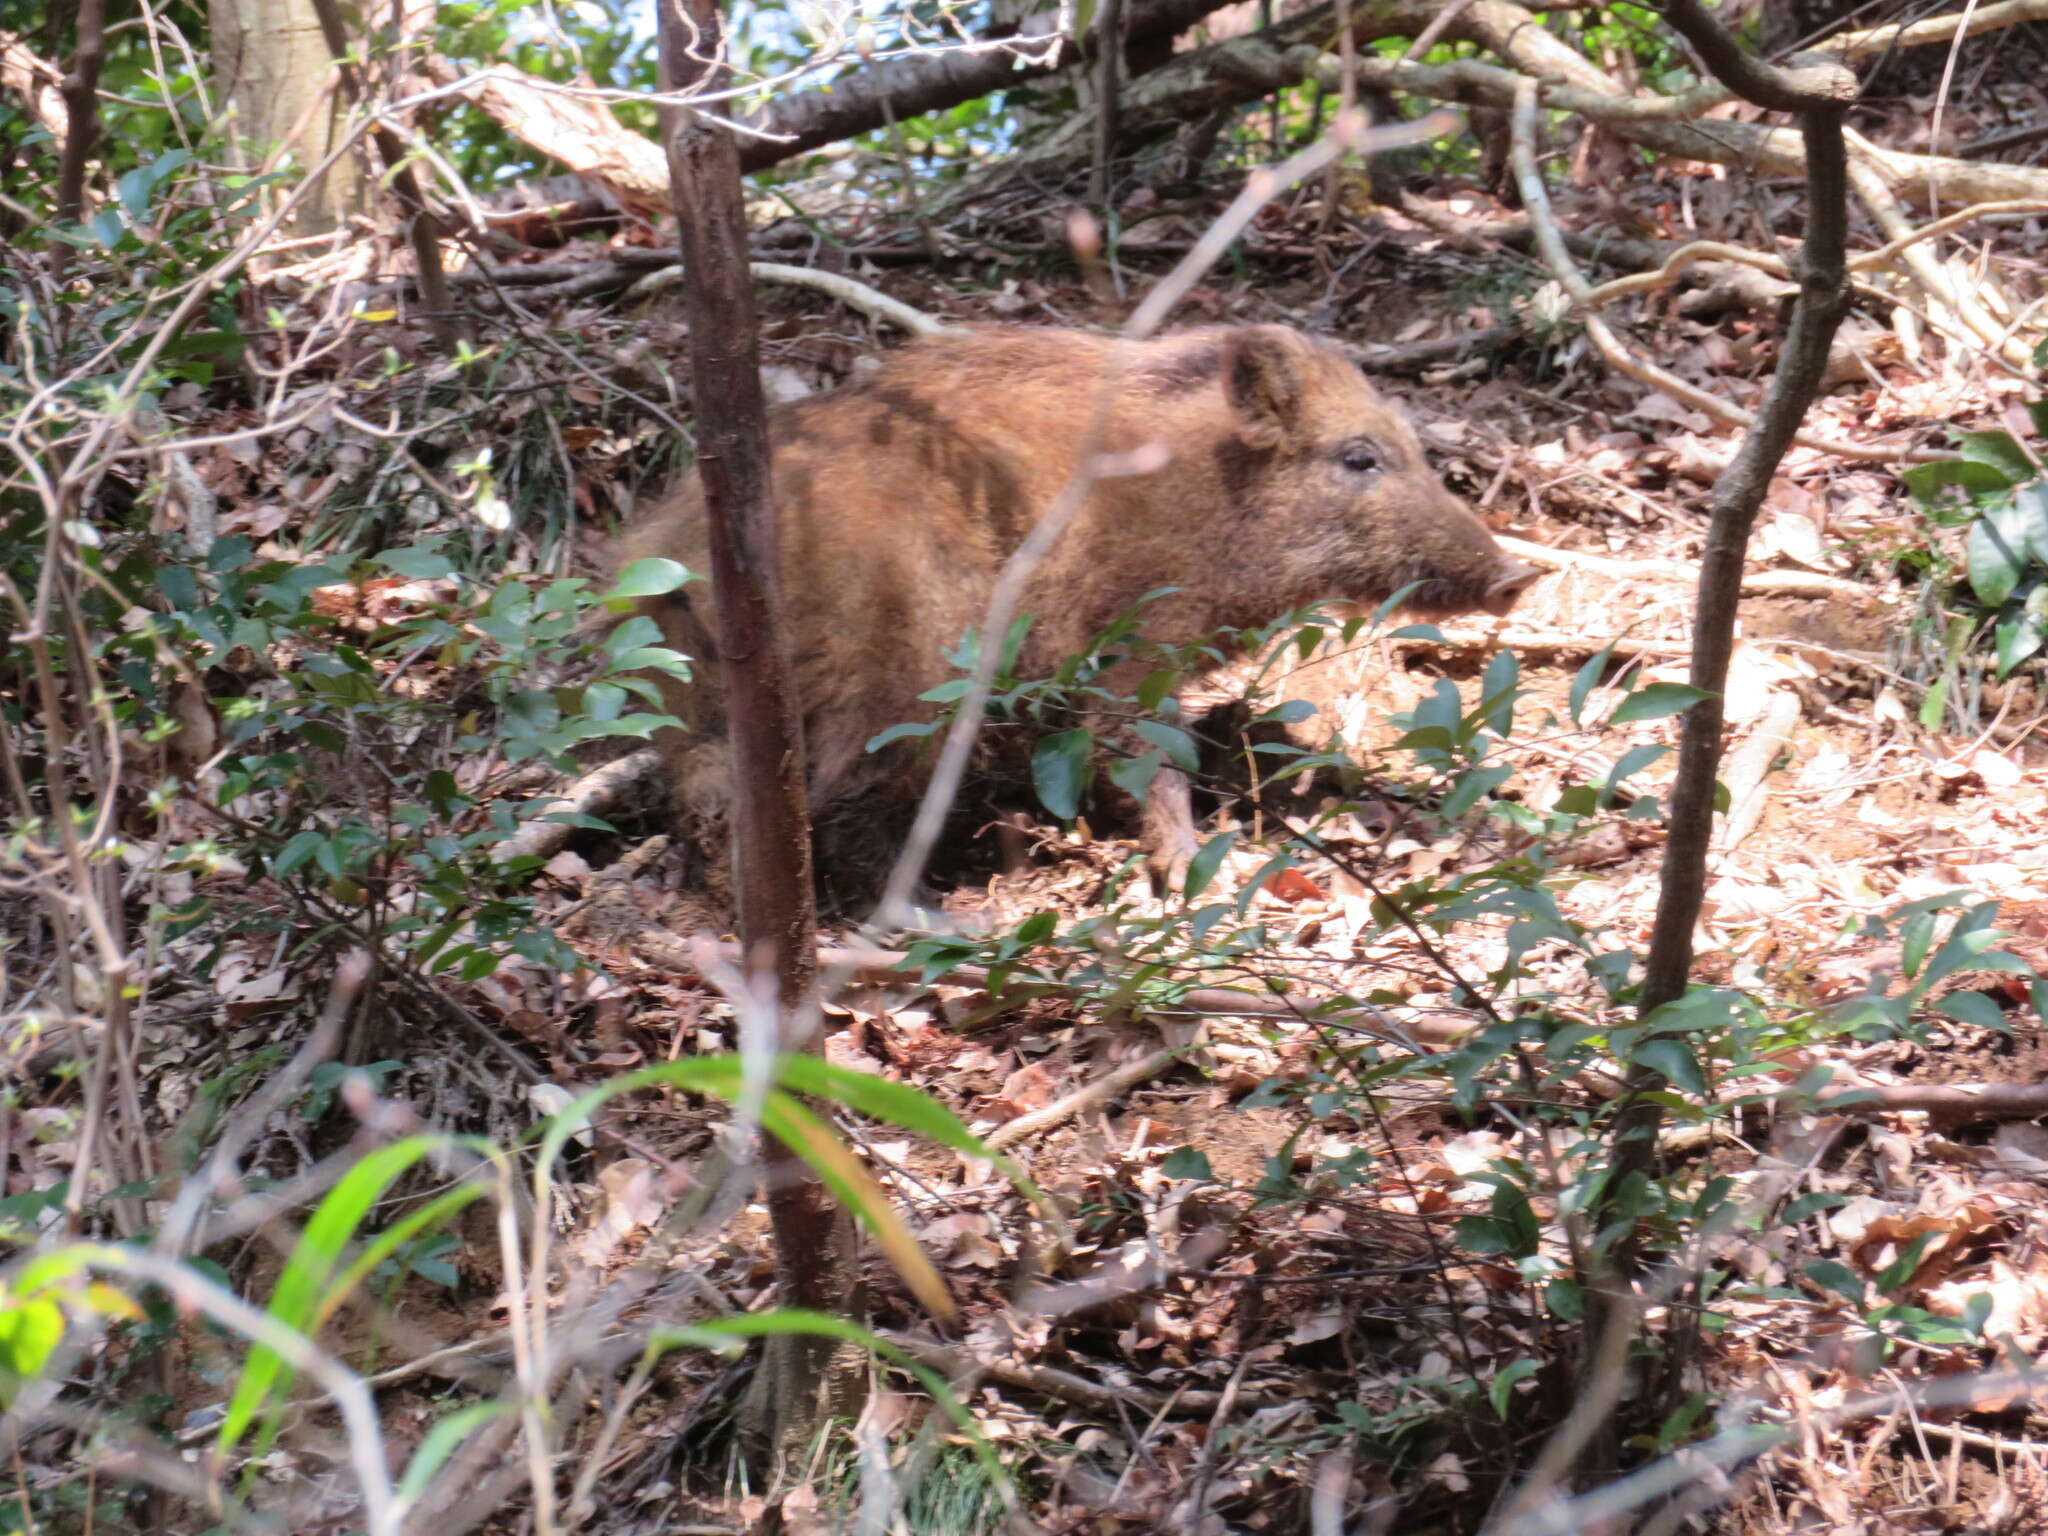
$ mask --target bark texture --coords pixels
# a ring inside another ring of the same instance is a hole
[[[664,131],[685,269],[693,398],[697,403],[698,465],[708,513],[711,576],[718,595],[716,638],[731,701],[733,869],[739,935],[750,975],[770,978],[782,1049],[801,1050],[815,1045],[795,1032],[815,983],[815,921],[802,728],[779,611],[777,541],[740,168],[732,133],[713,119],[674,105],[664,109]],[[795,1155],[770,1141],[762,1159],[776,1247],[779,1302],[785,1306],[860,1317],[863,1311],[853,1220]],[[821,1418],[853,1412],[866,1381],[864,1355],[834,1341],[800,1334],[768,1338],[747,1408],[745,1429],[759,1457],[801,1456]],[[685,0],[661,7],[660,44],[665,90],[716,89],[726,76],[723,22],[716,0]]]
[[[298,164],[310,172],[341,143],[343,126],[337,100],[330,88],[333,72],[329,49],[312,0],[212,0],[210,11],[217,99],[234,110],[233,134],[248,164],[258,164],[288,143]],[[300,202],[290,228],[298,234],[323,232],[362,208],[362,181],[353,158],[345,158],[332,166]]]

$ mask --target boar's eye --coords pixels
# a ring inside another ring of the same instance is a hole
[[[1380,468],[1382,461],[1378,450],[1369,442],[1356,441],[1345,444],[1339,451],[1339,460],[1346,470],[1361,474],[1369,473]]]

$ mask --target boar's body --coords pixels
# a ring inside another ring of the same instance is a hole
[[[1001,567],[1071,478],[1107,373],[1117,367],[1101,447],[1108,453],[1163,447],[1163,468],[1095,480],[1077,517],[1030,579],[1020,610],[1037,617],[1019,661],[1020,675],[1044,675],[1147,591],[1181,588],[1145,609],[1145,632],[1169,643],[1265,622],[1289,608],[1329,598],[1374,602],[1420,580],[1414,606],[1429,611],[1504,610],[1531,574],[1511,561],[1426,465],[1414,433],[1340,353],[1280,326],[1211,329],[1121,348],[1111,339],[1069,330],[993,327],[940,334],[899,349],[866,381],[776,410],[771,419],[773,489],[781,542],[781,591],[804,726],[821,870],[834,866],[836,830],[892,837],[929,771],[926,744],[910,740],[869,755],[864,746],[880,730],[936,712],[918,696],[952,674],[943,656],[983,615]],[[696,584],[648,604],[670,644],[695,660],[692,683],[663,682],[668,708],[691,726],[663,742],[688,830],[704,841],[722,820],[726,771],[711,595]],[[630,538],[629,557],[668,556],[701,573],[709,566],[703,495],[694,476]]]

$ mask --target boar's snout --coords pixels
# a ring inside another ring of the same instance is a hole
[[[1502,572],[1488,586],[1482,605],[1486,611],[1496,616],[1504,616],[1512,609],[1525,591],[1533,584],[1541,573],[1535,568],[1511,559],[1505,562]]]

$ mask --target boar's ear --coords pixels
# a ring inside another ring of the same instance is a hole
[[[1253,326],[1234,333],[1227,348],[1224,366],[1226,394],[1240,422],[1240,435],[1251,447],[1275,448],[1291,433],[1300,413],[1302,392],[1297,345],[1287,331],[1277,326]]]

